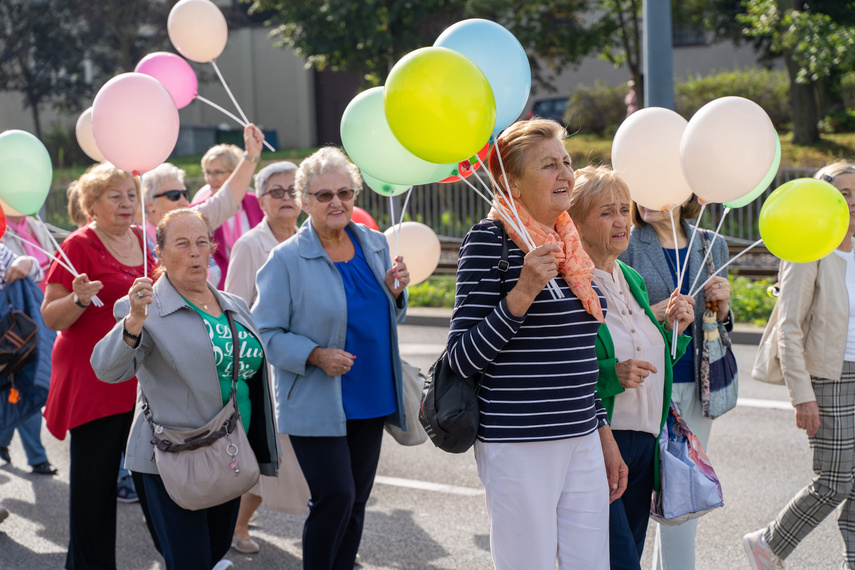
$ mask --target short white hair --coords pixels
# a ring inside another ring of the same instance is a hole
[[[154,196],[163,189],[164,182],[175,179],[183,186],[186,172],[170,163],[164,163],[149,172],[145,173],[142,177],[142,190],[144,203],[150,203],[155,200]]]
[[[355,199],[362,187],[362,179],[358,167],[348,160],[347,156],[338,147],[328,146],[320,149],[301,162],[295,177],[295,187],[303,203],[308,199],[310,182],[314,176],[334,172],[338,172],[346,174],[350,180],[350,184],[354,191]]]
[[[260,198],[265,192],[268,181],[273,175],[289,172],[293,172],[297,170],[297,166],[293,163],[288,161],[280,161],[268,165],[261,169],[254,177],[254,185],[256,196]]]

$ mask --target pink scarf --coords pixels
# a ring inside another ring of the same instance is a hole
[[[556,222],[555,227],[551,228],[535,220],[518,199],[512,198],[520,219],[535,245],[556,244],[561,248],[561,252],[554,255],[559,263],[559,272],[571,290],[581,301],[585,310],[603,324],[604,318],[599,297],[592,286],[594,263],[582,247],[579,235],[568,213],[564,211]],[[524,240],[503,215],[493,207],[488,216],[504,221],[505,229],[512,241],[526,254],[530,251]],[[508,211],[511,207],[504,197],[497,196],[496,200]]]

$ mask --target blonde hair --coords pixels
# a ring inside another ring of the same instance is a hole
[[[320,149],[301,162],[295,176],[295,187],[299,194],[301,202],[305,203],[308,199],[310,183],[313,177],[333,172],[340,172],[346,174],[354,191],[354,200],[357,196],[362,187],[362,180],[358,167],[348,160],[347,156],[337,147],[328,146]]]
[[[521,178],[525,169],[528,149],[545,140],[556,138],[563,141],[566,137],[566,130],[558,122],[548,119],[534,118],[514,123],[503,131],[490,151],[488,165],[494,180],[499,181],[502,174],[502,165],[508,178],[513,179]],[[501,152],[501,165],[496,152]],[[506,180],[504,186],[508,186],[510,182]]]
[[[243,152],[238,146],[231,144],[219,144],[210,148],[203,156],[201,160],[201,165],[203,169],[212,161],[216,159],[220,159],[229,171],[234,171],[243,156]]]
[[[89,222],[87,216],[82,210],[79,199],[78,185],[79,185],[78,181],[74,181],[68,185],[66,192],[68,204],[67,208],[70,219],[75,226],[81,227]]]
[[[576,181],[570,195],[570,205],[568,212],[575,223],[586,218],[592,209],[596,207],[606,199],[616,197],[627,203],[631,202],[629,188],[622,177],[607,166],[596,166],[590,165],[575,171]]]
[[[77,182],[77,194],[80,207],[84,215],[93,216],[92,209],[95,203],[104,192],[123,183],[129,178],[133,180],[134,186],[137,191],[137,202],[140,198],[140,188],[138,179],[107,162],[102,162],[87,169]]]
[[[831,184],[835,178],[843,174],[855,174],[855,165],[852,164],[846,161],[839,161],[823,167],[814,174],[814,178],[823,180]]]

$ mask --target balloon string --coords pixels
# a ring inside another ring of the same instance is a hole
[[[674,222],[674,217],[673,212],[674,208],[673,206],[668,209],[670,218],[674,243],[676,263],[676,273],[675,277],[679,277],[681,274],[681,267],[679,255],[679,249],[677,239],[676,228]],[[671,354],[672,360],[676,358],[677,344],[677,338],[678,334],[677,329],[677,320],[675,319],[672,323],[672,349]],[[679,294],[680,288],[680,283],[678,280],[677,285],[677,291]],[[688,260],[688,251],[687,256],[686,263]]]
[[[148,278],[147,268],[148,270],[147,255],[147,248],[146,227],[145,204],[143,199],[140,206],[142,219],[141,229],[142,235],[143,264],[144,270],[144,278]],[[143,183],[143,173],[139,173],[139,182],[140,188],[143,188],[142,181]],[[148,315],[148,305],[144,306],[145,315]]]
[[[695,292],[689,294],[692,296],[701,290],[717,275],[724,269],[739,258],[750,250],[759,245],[763,243],[763,238],[750,245],[719,268],[705,281],[699,286]]]
[[[15,234],[10,233],[6,232],[3,237],[10,237],[22,243],[25,243],[30,246],[44,253],[49,257],[55,261],[62,267],[66,269],[70,273],[74,275],[75,273],[61,258],[51,253],[37,245]]]
[[[245,122],[227,110],[215,103],[203,97],[197,93],[195,96],[195,98],[202,102],[207,104],[216,109],[220,111],[227,116],[243,127],[246,127],[248,123]],[[272,152],[275,152],[275,148],[266,140],[262,143]]]
[[[225,89],[228,95],[238,111],[243,120],[246,125],[250,122],[238,103],[221,73],[217,65],[215,59],[210,62],[213,67],[218,77]]]
[[[76,277],[81,274],[76,269],[73,264],[64,251],[60,246],[46,226],[44,222],[37,212],[34,217],[42,226],[52,243],[56,249],[66,261],[67,266],[63,266],[70,271],[70,273]],[[101,307],[105,304],[95,295],[93,295],[92,300],[96,307]]]
[[[731,211],[730,207],[725,206],[721,219],[715,231],[709,247],[706,250],[699,268],[691,286],[689,291],[693,290],[699,279],[702,273],[704,265],[707,259],[711,255],[712,248],[715,243],[716,238],[720,237],[719,234],[721,228],[727,215]]]
[[[398,254],[398,239],[399,235],[400,227],[396,225],[395,219],[394,208],[394,200],[391,194],[387,197],[389,198],[390,220],[393,232],[395,244],[394,247],[394,257],[397,258]],[[396,276],[394,279],[394,287],[397,289],[399,286],[399,282]]]
[[[689,257],[692,250],[693,242],[697,233],[698,233],[702,215],[706,206],[706,202],[701,202],[701,207],[688,245],[686,259],[678,280],[677,282],[680,288],[687,271]]]

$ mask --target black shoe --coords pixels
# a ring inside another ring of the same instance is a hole
[[[46,461],[32,467],[32,473],[36,474],[45,475],[54,475],[58,473],[57,469],[53,467],[50,463]]]
[[[1,459],[7,463],[11,463],[11,458],[8,447],[0,447],[0,459]]]

